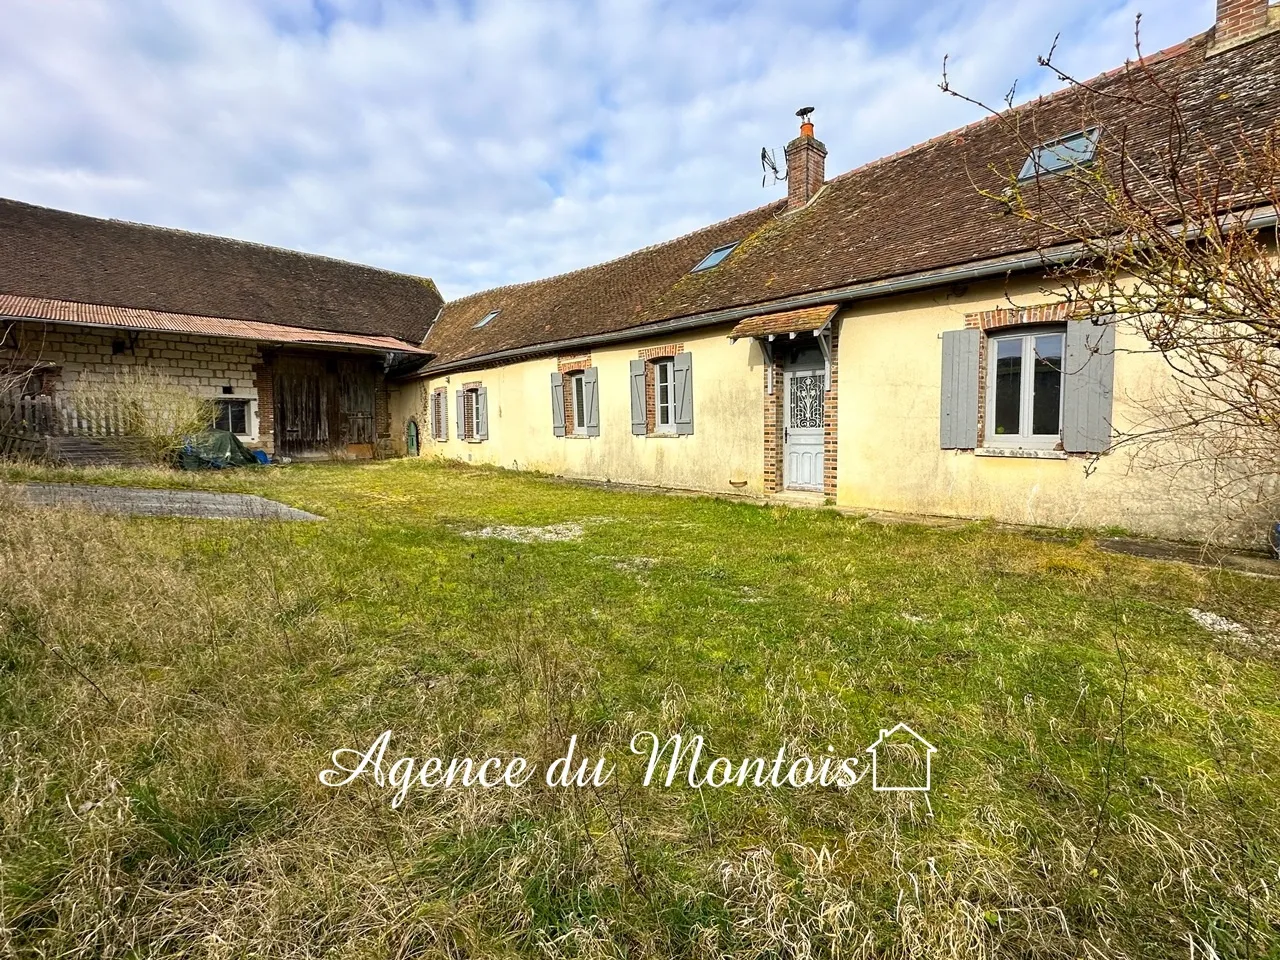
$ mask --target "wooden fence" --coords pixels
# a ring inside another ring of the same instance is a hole
[[[14,398],[0,398],[0,433],[31,438],[41,438],[57,436],[84,437],[119,437],[127,435],[126,418],[120,410],[107,407],[90,407],[45,395]]]

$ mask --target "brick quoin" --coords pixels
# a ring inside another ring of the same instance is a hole
[[[269,453],[274,453],[274,418],[275,414],[273,372],[270,354],[266,351],[260,351],[260,361],[252,367],[254,378],[253,383],[258,395],[258,443]]]
[[[777,362],[771,364],[766,362],[763,369],[764,435],[764,488],[766,493],[778,493],[782,490],[783,474],[782,456],[783,402],[784,387],[782,364]],[[772,372],[774,389],[772,394],[768,392]]]
[[[389,390],[384,377],[379,383],[375,392],[375,399],[374,414],[376,437],[381,440],[389,440],[390,433]]]
[[[824,451],[823,486],[825,495],[834,498],[837,490],[838,414],[838,355],[840,328],[839,323],[833,323],[831,336],[830,385],[825,395],[824,404]]]

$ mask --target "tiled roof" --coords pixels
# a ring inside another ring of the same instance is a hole
[[[541,281],[492,289],[450,302],[428,336],[427,349],[448,358],[476,356],[548,341],[625,329],[648,322],[655,295],[674,286],[714,248],[742,239],[773,219],[784,204],[779,201],[670,242],[650,247],[610,262]],[[494,309],[500,313],[481,329],[473,329],[476,322]],[[703,273],[719,271],[741,252],[737,249],[719,266]]]
[[[419,344],[443,301],[431,280],[318,256],[234,240],[114,220],[106,220],[0,199],[0,293],[160,312],[274,324],[366,336],[387,336]]]
[[[838,304],[827,304],[814,307],[754,316],[742,321],[735,326],[730,333],[730,338],[758,337],[816,331],[825,326],[838,310]]]
[[[422,355],[424,351],[397,338],[341,333],[258,322],[46,299],[0,293],[0,317],[30,319],[66,323],[260,341],[351,348]]]
[[[1280,33],[1207,59],[1205,36],[1017,108],[1002,118],[989,118],[831,179],[808,205],[787,215],[783,200],[614,261],[544,280],[481,292],[447,304],[424,345],[437,356],[427,368],[567,339],[605,334],[720,310],[762,308],[781,299],[1034,251],[1038,240],[1027,223],[1009,216],[1003,205],[980,197],[978,187],[1000,189],[1026,160],[1023,141],[1043,142],[1100,122],[1113,142],[1123,138],[1132,157],[1153,157],[1167,141],[1167,112],[1150,95],[1145,109],[1109,94],[1155,81],[1176,92],[1194,132],[1211,141],[1269,129],[1280,120]],[[742,243],[719,266],[693,274],[688,272],[708,251],[735,240]],[[480,330],[471,329],[477,318],[501,308],[498,318]],[[857,132],[827,129],[824,138],[855,137]],[[1011,119],[1020,126],[1021,138],[1009,128]]]

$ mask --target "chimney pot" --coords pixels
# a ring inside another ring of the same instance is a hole
[[[825,181],[825,159],[828,151],[824,144],[814,138],[814,126],[810,118],[811,108],[805,108],[798,112],[802,119],[799,136],[788,144],[785,150],[788,186],[787,209],[791,210],[804,206],[821,188]]]

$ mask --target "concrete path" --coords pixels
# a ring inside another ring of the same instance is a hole
[[[124,514],[136,516],[175,516],[205,519],[237,519],[315,521],[325,518],[256,495],[93,485],[46,483],[26,483],[22,484],[0,484],[0,492],[14,492],[21,498],[35,505],[46,506],[80,506],[99,512]]]

